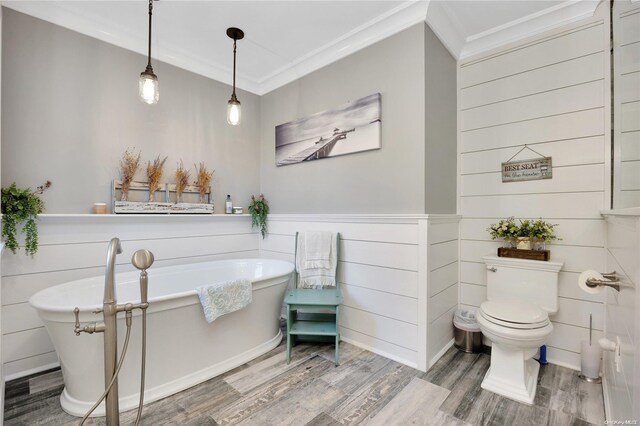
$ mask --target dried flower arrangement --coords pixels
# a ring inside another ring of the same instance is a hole
[[[120,161],[120,172],[122,184],[122,190],[121,201],[128,201],[128,193],[131,182],[133,181],[140,164],[140,152],[135,154],[132,149],[127,149],[123,155]]]
[[[158,189],[160,180],[162,178],[164,165],[168,157],[166,157],[160,161],[159,155],[153,162],[149,161],[147,167],[147,174],[149,189],[149,201],[155,201],[155,191]]]
[[[184,169],[182,159],[177,168],[175,173],[176,191],[176,202],[180,203],[182,198],[182,194],[184,190],[189,184],[190,172]]]
[[[195,166],[197,173],[197,179],[194,184],[199,188],[200,203],[205,203],[205,195],[209,188],[213,177],[214,171],[209,172],[202,161],[199,166]]]

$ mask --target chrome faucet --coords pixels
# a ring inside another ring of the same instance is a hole
[[[143,400],[144,388],[144,370],[146,338],[146,310],[149,305],[147,298],[148,291],[147,287],[148,277],[146,270],[150,267],[154,260],[153,254],[147,250],[139,250],[133,255],[132,264],[141,271],[140,284],[141,302],[137,304],[129,303],[118,305],[116,300],[115,277],[116,255],[122,253],[122,247],[118,238],[112,238],[107,251],[103,305],[102,309],[97,309],[92,312],[96,314],[103,313],[103,322],[81,326],[79,319],[80,308],[74,308],[75,320],[75,334],[79,336],[83,332],[91,334],[98,332],[104,333],[104,364],[105,392],[81,421],[81,426],[104,398],[105,400],[106,426],[119,426],[119,406],[117,376],[122,365],[129,341],[133,309],[141,309],[143,313],[143,360],[141,380],[141,391],[138,415],[135,425],[139,423]],[[119,361],[117,353],[117,313],[125,311],[127,334]]]

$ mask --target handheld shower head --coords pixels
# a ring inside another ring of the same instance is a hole
[[[132,262],[133,266],[142,271],[143,271],[151,267],[154,261],[154,255],[148,250],[142,249],[137,251],[133,254],[131,262]]]
[[[148,275],[146,270],[153,264],[154,260],[153,254],[148,250],[142,249],[135,252],[132,257],[131,261],[134,267],[135,267],[141,271],[140,278],[140,287],[141,303],[148,303]]]

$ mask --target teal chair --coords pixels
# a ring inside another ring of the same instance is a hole
[[[339,307],[344,302],[338,280],[337,267],[336,268],[336,287],[329,289],[318,289],[298,288],[299,280],[299,272],[296,265],[294,276],[294,285],[292,289],[287,291],[284,302],[287,306],[287,365],[290,361],[292,349],[299,337],[306,340],[329,341],[335,340],[335,365],[339,366],[339,345],[340,337],[338,324],[339,320]],[[340,234],[337,233],[335,249],[339,259],[339,248]],[[298,233],[296,233],[295,246],[295,261],[298,255]],[[302,308],[303,312],[299,312]]]

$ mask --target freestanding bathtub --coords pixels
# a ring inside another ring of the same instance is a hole
[[[190,387],[236,367],[276,347],[282,339],[279,324],[281,305],[294,265],[288,262],[264,259],[240,259],[209,262],[149,269],[149,306],[147,316],[147,347],[145,403],[152,402]],[[43,321],[59,357],[66,387],[60,397],[62,408],[69,414],[83,416],[104,391],[103,348],[103,333],[74,335],[74,308],[79,306],[81,324],[102,321],[102,314],[93,314],[93,310],[102,307],[104,276],[98,276],[51,287],[36,294],[29,300]],[[210,324],[206,322],[195,288],[201,285],[240,278],[252,279],[253,285],[253,301],[248,307],[220,317]],[[141,319],[139,310],[135,309],[129,346],[118,380],[121,412],[138,407],[141,352]],[[139,271],[116,274],[116,296],[119,304],[139,301]],[[118,346],[120,355],[126,332],[123,312],[118,318]],[[104,403],[94,411],[94,416],[104,416]]]

